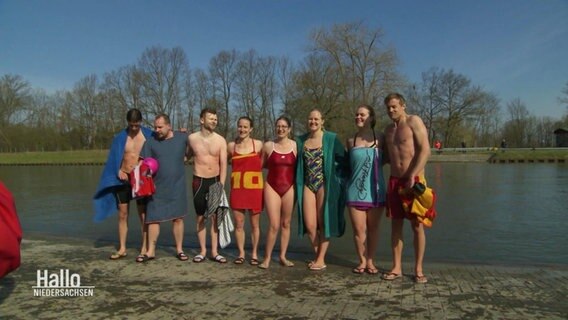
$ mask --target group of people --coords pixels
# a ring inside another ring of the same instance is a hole
[[[324,129],[324,116],[319,109],[309,111],[306,133],[293,140],[290,136],[292,123],[286,116],[279,117],[275,124],[275,138],[271,141],[263,142],[252,137],[254,126],[252,118],[244,116],[237,121],[237,138],[229,143],[216,132],[217,116],[214,109],[203,109],[200,115],[201,130],[190,134],[173,130],[168,115],[158,114],[154,121],[154,134],[141,126],[142,116],[139,110],[131,109],[127,114],[128,128],[118,134],[113,141],[95,198],[96,220],[101,220],[113,213],[113,200],[119,211],[119,248],[109,258],[118,259],[126,256],[126,241],[128,206],[132,199],[128,175],[144,157],[154,157],[161,167],[154,177],[156,191],[152,197],[137,200],[143,238],[140,254],[136,258],[137,263],[154,259],[161,221],[172,221],[178,260],[189,260],[182,247],[184,229],[183,218],[188,213],[184,161],[193,158],[193,179],[192,186],[200,252],[192,260],[197,263],[207,260],[206,235],[206,221],[211,219],[211,246],[210,259],[223,264],[228,260],[218,252],[218,226],[216,215],[207,215],[209,191],[213,184],[225,184],[229,160],[231,165],[229,206],[232,210],[235,223],[235,236],[238,253],[235,264],[246,263],[245,242],[245,222],[249,216],[252,243],[249,263],[263,269],[269,268],[273,250],[280,231],[279,264],[290,268],[295,264],[286,257],[290,234],[290,223],[295,206],[297,211],[299,235],[307,234],[315,256],[306,266],[314,272],[326,269],[326,254],[332,237],[341,237],[345,230],[344,208],[348,206],[354,237],[355,247],[359,262],[352,272],[375,274],[379,272],[374,260],[378,239],[380,217],[387,207],[387,217],[392,219],[391,244],[393,259],[392,269],[381,276],[386,280],[394,280],[402,277],[403,222],[405,218],[410,220],[414,236],[415,261],[414,280],[419,283],[428,282],[422,267],[425,248],[424,225],[405,212],[399,192],[400,188],[412,188],[415,183],[425,183],[424,170],[430,151],[426,127],[418,116],[407,114],[404,96],[393,92],[383,100],[392,123],[383,132],[375,130],[376,118],[375,110],[369,104],[357,107],[355,118],[356,133],[343,144],[335,133]],[[269,220],[263,260],[259,259],[260,218],[264,207]],[[382,166],[390,162],[390,178],[386,184]],[[266,179],[263,174],[263,168],[267,170]]]

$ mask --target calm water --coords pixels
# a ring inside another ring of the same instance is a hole
[[[436,163],[428,165],[427,178],[438,194],[438,216],[432,228],[427,230],[427,244],[426,261],[494,263],[499,264],[568,264],[568,251],[566,247],[568,236],[568,166],[563,164],[509,164],[461,163]],[[93,213],[91,197],[95,190],[102,167],[94,166],[65,167],[0,167],[0,178],[15,195],[19,216],[26,235],[42,235],[92,239],[94,241],[117,241],[116,218],[112,217],[101,223],[92,222]],[[336,261],[355,261],[351,229],[348,223],[346,235],[339,239],[332,239],[329,255]],[[381,231],[378,254],[381,261],[390,261],[390,221],[384,217],[381,222]],[[294,216],[290,251],[309,252],[308,240],[297,236],[297,224]],[[194,214],[192,210],[186,220],[185,245],[196,248]],[[129,241],[132,247],[137,247],[139,236],[139,222],[131,207]],[[405,260],[412,259],[412,237],[408,224],[405,228]],[[170,230],[170,223],[165,223],[160,236],[160,244],[173,243]],[[264,225],[268,218],[263,216]],[[190,178],[190,168],[186,170]],[[261,245],[265,236],[263,232]]]

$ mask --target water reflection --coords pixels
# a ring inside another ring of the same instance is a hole
[[[566,249],[568,224],[565,218],[568,200],[568,167],[564,164],[526,164],[434,163],[427,166],[427,178],[438,194],[438,217],[432,228],[427,230],[427,242],[426,261],[474,262],[514,264],[568,264],[568,253]],[[0,167],[0,178],[14,194],[24,233],[86,238],[96,240],[117,241],[116,218],[112,217],[101,223],[92,222],[93,212],[91,198],[97,184],[102,167],[92,166],[66,166],[62,167]],[[349,224],[344,238],[331,240],[330,255],[337,259],[355,261],[351,229]],[[384,217],[381,222],[381,231],[378,254],[381,261],[390,261],[390,221]],[[297,223],[294,215],[290,251],[309,252],[308,240],[297,236]],[[194,214],[193,209],[186,219],[185,243],[191,247],[196,247]],[[136,248],[139,236],[138,223],[134,208],[131,208],[129,242]],[[405,229],[405,261],[412,261],[412,238],[408,223]],[[160,243],[174,243],[168,231],[160,234]],[[267,222],[263,215],[263,227]],[[188,178],[191,171],[187,168]]]

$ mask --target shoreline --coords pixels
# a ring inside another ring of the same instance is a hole
[[[431,156],[428,161],[432,163],[441,162],[483,162],[499,164],[510,163],[568,163],[568,148],[511,148],[504,151],[492,148],[445,148],[439,152],[435,149],[431,149]],[[0,153],[0,166],[75,166],[79,165],[96,166],[101,166],[105,164],[108,152],[108,150],[82,150],[80,151],[40,152]],[[185,164],[190,165],[191,161]]]
[[[13,319],[46,318],[70,319],[111,318],[135,317],[140,319],[175,318],[201,319],[206,317],[216,319],[275,319],[279,318],[318,319],[440,318],[482,318],[565,319],[568,314],[568,305],[564,302],[568,286],[568,267],[533,267],[473,265],[462,265],[439,263],[426,263],[428,284],[414,284],[411,273],[405,273],[401,279],[386,281],[375,275],[356,275],[351,272],[352,265],[345,266],[330,259],[326,271],[315,272],[307,270],[304,262],[307,257],[294,254],[289,255],[296,265],[292,268],[281,267],[274,256],[269,270],[262,270],[247,264],[235,266],[230,258],[228,264],[219,264],[209,260],[203,263],[181,262],[175,258],[173,248],[159,247],[156,259],[143,264],[134,263],[136,251],[130,248],[126,258],[115,261],[108,260],[108,255],[114,248],[114,244],[94,241],[70,239],[37,239],[29,237],[22,242],[22,264],[19,269],[0,280],[0,315]],[[94,286],[94,295],[82,297],[34,297],[32,287],[37,284],[37,270],[59,271],[65,269],[80,275],[82,286]],[[412,270],[411,261],[403,265],[405,271]]]
[[[525,262],[505,261],[454,260],[433,259],[426,255],[424,263],[427,266],[431,264],[462,266],[496,267],[503,268],[516,267],[520,264],[527,268],[541,268],[564,269],[568,270],[568,264],[549,262],[541,263],[533,261],[529,263]],[[86,245],[90,244],[95,247],[104,246],[110,248],[109,255],[112,253],[118,243],[118,239],[114,237],[109,239],[103,238],[96,239],[73,236],[52,235],[52,234],[33,232],[24,233],[23,241],[39,241],[69,243],[82,243]],[[357,263],[357,258],[355,252],[349,257],[328,252],[328,258],[329,264],[349,267]],[[227,248],[219,249],[223,255],[227,257],[230,262],[237,257],[238,250],[233,239],[231,243]],[[304,250],[295,250],[290,246],[287,251],[289,256],[301,257],[301,260],[308,260],[312,256],[308,249]],[[184,240],[183,248],[190,257],[198,253],[199,248],[196,242],[188,245]],[[378,266],[387,266],[391,264],[390,255],[386,258],[377,252],[375,260]],[[175,248],[175,243],[162,240],[158,247],[165,252]],[[127,240],[127,250],[134,254],[139,245],[138,241],[132,240]],[[264,251],[264,245],[260,244],[258,249],[259,251],[259,258],[262,259]],[[402,259],[411,262],[412,257],[404,255]],[[279,247],[275,245],[273,257],[279,252]],[[250,252],[250,243],[245,244],[245,251]]]

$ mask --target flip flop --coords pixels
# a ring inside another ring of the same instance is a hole
[[[415,283],[420,284],[424,284],[428,282],[428,280],[426,276],[424,275],[416,275],[414,279]]]
[[[252,258],[249,263],[250,263],[250,265],[254,266],[258,266],[260,263],[258,259]]]
[[[312,264],[309,268],[309,270],[314,271],[321,271],[325,270],[327,266],[325,264],[320,266],[316,265],[317,264]]]
[[[239,257],[234,260],[234,264],[240,265],[244,263],[245,262],[245,258],[243,257]]]
[[[195,263],[200,263],[204,261],[205,261],[205,257],[203,255],[199,254],[195,256],[192,261]]]
[[[180,253],[177,253],[176,257],[181,261],[186,261],[190,258],[183,252],[178,252]]]
[[[258,268],[263,269],[268,269],[269,267],[269,266],[264,264],[264,263],[261,264],[260,265],[259,263]]]
[[[117,260],[123,258],[127,256],[127,253],[125,252],[121,254],[122,253],[117,252],[115,253],[113,253],[109,258],[112,260]]]
[[[143,255],[143,261],[141,262],[145,262],[144,263],[155,259],[155,257],[154,256],[150,257],[147,255]]]
[[[384,280],[391,281],[402,277],[402,274],[399,274],[391,272],[387,272],[382,275],[382,279]]]
[[[364,274],[366,270],[366,268],[362,267],[357,267],[353,269],[352,272],[356,274]]]
[[[145,262],[145,255],[140,254],[140,255],[137,256],[135,260],[137,263],[141,263]]]
[[[365,268],[365,272],[366,272],[371,275],[375,275],[378,274],[379,270],[375,268]]]
[[[217,254],[219,255],[217,255],[212,259],[216,262],[223,264],[227,262],[227,259],[221,255]]]

